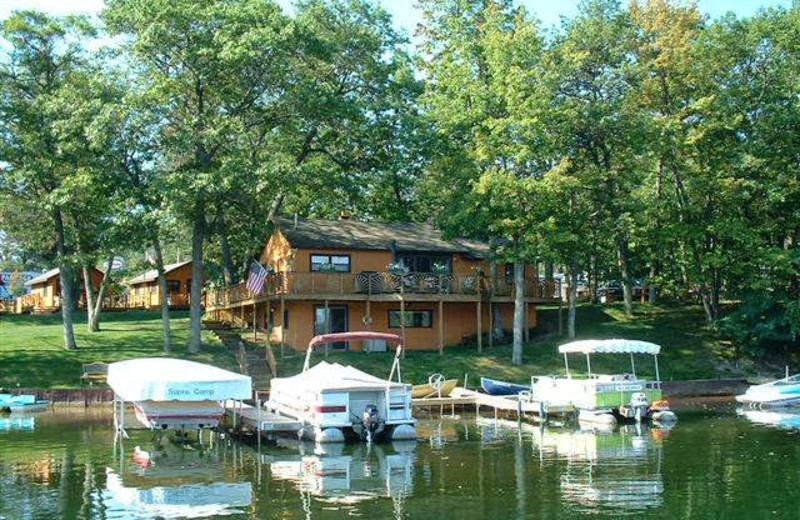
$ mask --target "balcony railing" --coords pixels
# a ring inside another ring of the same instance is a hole
[[[260,293],[255,295],[248,290],[244,283],[212,289],[207,292],[207,305],[211,307],[223,307],[243,301],[270,296],[289,295],[378,295],[382,294],[435,295],[488,295],[490,291],[494,296],[509,297],[514,295],[514,283],[501,279],[490,280],[484,276],[423,273],[395,274],[384,272],[365,271],[357,273],[279,273],[268,276]],[[525,297],[547,299],[558,299],[561,290],[557,280],[525,280]]]

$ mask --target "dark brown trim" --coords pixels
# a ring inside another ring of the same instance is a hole
[[[352,255],[348,254],[330,253],[316,253],[310,250],[309,255],[309,272],[312,273],[334,274],[351,273],[352,271]],[[335,256],[338,257],[348,257],[348,271],[313,271],[313,262],[312,260],[314,256],[326,256],[330,259]]]

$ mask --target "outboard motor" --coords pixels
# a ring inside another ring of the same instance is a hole
[[[371,443],[375,434],[379,427],[378,407],[372,404],[368,404],[363,412],[362,419],[363,431],[362,436],[370,443]]]
[[[642,392],[634,392],[631,397],[630,405],[634,412],[634,417],[637,422],[641,422],[647,415],[647,411],[649,406],[647,399],[646,394]]]

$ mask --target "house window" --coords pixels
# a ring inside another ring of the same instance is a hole
[[[448,274],[452,272],[452,258],[447,255],[403,255],[398,258],[411,272],[426,273]]]
[[[404,311],[403,316],[403,325],[407,328],[432,328],[432,323],[433,311],[429,310],[415,310],[413,311]],[[390,310],[388,315],[389,321],[389,328],[401,328],[401,311],[397,310]]]
[[[329,272],[346,273],[350,272],[350,255],[333,255],[311,254],[311,272]]]
[[[178,280],[167,280],[167,289],[169,294],[175,294],[180,293],[180,281]]]

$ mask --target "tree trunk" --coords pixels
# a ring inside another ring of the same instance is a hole
[[[573,264],[570,267],[570,271],[568,280],[569,284],[568,300],[568,309],[567,330],[569,339],[575,339],[576,335],[576,310],[577,296],[578,274],[577,265]]]
[[[94,320],[94,312],[95,308],[94,305],[95,299],[94,290],[91,277],[91,267],[84,262],[82,268],[84,287],[86,298],[87,322],[87,329],[89,332],[93,332],[92,324]]]
[[[77,346],[74,335],[73,320],[73,308],[74,304],[73,295],[73,274],[72,269],[68,262],[66,251],[65,234],[62,214],[60,209],[55,209],[53,215],[56,231],[57,261],[60,272],[61,306],[64,340],[64,345],[67,350],[76,350]]]
[[[657,269],[658,260],[654,259],[650,270],[648,284],[648,302],[651,304],[655,304],[657,300],[657,289],[653,279],[657,276],[658,268]]]
[[[205,203],[198,202],[194,217],[192,235],[192,273],[190,303],[190,327],[188,345],[188,349],[190,353],[196,353],[200,351],[201,345],[201,319],[202,311],[201,306],[202,302],[203,268],[203,247],[206,223],[205,216]]]
[[[523,337],[523,329],[525,320],[524,311],[524,265],[520,259],[514,262],[514,278],[515,288],[514,311],[513,336],[512,363],[518,365],[522,365]]]
[[[156,235],[152,241],[155,254],[156,268],[158,275],[158,279],[161,297],[161,306],[163,337],[163,348],[165,353],[168,354],[171,352],[171,337],[170,320],[169,297],[167,283],[164,266],[163,256],[160,241]]]
[[[235,271],[233,267],[230,246],[227,236],[224,221],[220,231],[220,245],[222,266],[224,283],[227,285],[232,285],[236,283]]]
[[[625,312],[626,317],[633,317],[632,306],[632,283],[628,266],[629,256],[627,240],[621,237],[617,239],[617,253],[622,283]]]
[[[105,268],[103,278],[94,305],[94,309],[89,320],[89,332],[96,332],[100,330],[99,323],[99,317],[102,310],[103,299],[104,299],[107,288],[110,281],[110,275],[114,259],[114,255],[110,254]]]

